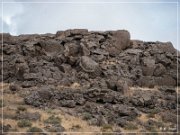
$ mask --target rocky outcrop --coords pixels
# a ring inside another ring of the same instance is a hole
[[[10,87],[11,91],[16,92],[23,89],[27,89],[35,88],[24,99],[25,103],[37,107],[61,107],[70,108],[74,110],[78,116],[88,119],[89,123],[97,125],[114,124],[122,127],[129,121],[133,121],[139,116],[141,112],[147,112],[155,108],[159,108],[161,111],[169,109],[172,110],[176,109],[176,96],[175,87],[180,84],[177,74],[177,64],[180,64],[178,53],[174,48],[170,42],[146,42],[130,39],[130,33],[125,30],[98,32],[89,31],[85,29],[75,29],[73,30],[59,31],[55,34],[27,35],[12,36],[9,34],[3,34],[3,45],[1,41],[3,59],[1,59],[1,65],[3,62],[3,73],[0,74],[3,79],[2,81],[15,84]],[[128,95],[128,90],[130,86],[148,87],[152,88],[156,86],[161,87],[158,92],[145,92],[137,89],[130,98]],[[76,88],[74,84],[78,84]]]
[[[176,51],[170,42],[165,43],[159,42],[146,42],[130,40],[130,36],[129,32],[124,30],[101,32],[88,32],[88,30],[76,29],[75,30],[59,31],[55,34],[33,35],[26,35],[12,36],[9,34],[4,34],[3,55],[3,66],[4,70],[3,75],[3,81],[8,82],[17,81],[21,83],[25,81],[30,82],[34,81],[34,85],[38,84],[53,83],[59,82],[67,77],[73,82],[75,80],[80,83],[82,82],[82,77],[81,80],[79,74],[86,74],[86,80],[93,79],[95,80],[99,77],[105,80],[105,81],[110,78],[114,78],[114,81],[121,80],[128,80],[133,85],[153,87],[156,85],[163,85],[176,86],[179,82],[177,79],[177,62],[179,63]]]

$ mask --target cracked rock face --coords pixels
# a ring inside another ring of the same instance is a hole
[[[180,80],[177,80],[177,66],[180,62],[175,50],[170,42],[145,42],[137,40],[131,40],[129,31],[124,30],[100,32],[89,31],[85,29],[73,29],[75,30],[59,31],[55,34],[27,35],[12,36],[9,34],[4,34],[3,47],[1,54],[3,53],[3,71],[0,75],[5,79],[0,81],[10,83],[15,82],[19,89],[12,88],[12,92],[17,92],[23,89],[34,89],[27,94],[24,98],[25,103],[37,107],[57,107],[70,108],[74,110],[74,115],[79,115],[84,118],[88,119],[89,123],[97,125],[110,124],[114,124],[122,127],[129,121],[133,121],[139,116],[140,112],[146,112],[157,107],[162,111],[168,109],[176,109],[176,91],[172,89],[180,84]],[[157,92],[148,91],[147,93],[138,89],[130,96],[128,96],[128,91],[132,86],[137,87],[147,87],[151,88],[164,86]]]
[[[97,63],[90,58],[86,56],[82,56],[80,60],[80,65],[82,69],[86,72],[91,72],[89,73],[96,71],[99,65],[97,64],[99,63]]]

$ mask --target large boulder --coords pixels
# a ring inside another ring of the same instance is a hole
[[[61,91],[56,93],[54,97],[55,100],[59,100],[57,102],[59,103],[56,103],[60,106],[65,107],[72,108],[76,106],[77,105],[83,105],[86,101],[83,96],[83,95],[82,91],[78,90],[71,89],[67,89],[63,91]]]
[[[106,49],[110,54],[111,55],[115,56],[116,55],[117,55],[123,50],[129,47],[130,47],[130,33],[128,31],[124,30],[117,30],[119,31],[115,31],[111,32],[112,36],[111,42]]]
[[[166,74],[166,69],[160,62],[158,65],[157,63],[153,74],[155,76],[162,76],[165,72]]]
[[[33,45],[37,48],[39,47],[42,48],[38,50],[42,52],[40,53],[42,53],[49,56],[53,56],[59,54],[57,53],[62,53],[64,50],[64,48],[62,44],[61,43],[61,42],[55,40],[51,40],[45,41],[42,40]]]
[[[65,39],[67,37],[74,35],[84,35],[88,33],[88,30],[86,29],[69,29],[71,30],[61,31],[57,31],[56,36],[57,39]]]
[[[154,77],[152,76],[143,76],[137,81],[137,85],[143,87],[152,87],[150,88],[154,87],[155,83]]]
[[[112,37],[113,36],[114,45],[116,48],[117,49],[120,51],[125,49],[129,47],[130,45],[130,33],[128,31],[124,30],[120,30],[113,32],[113,33]]]
[[[100,75],[101,74],[101,70],[98,63],[91,59],[90,57],[86,56],[82,56],[80,60],[80,63],[79,64],[83,71],[89,73],[90,73],[91,76],[95,77]]]
[[[66,43],[65,46],[64,55],[67,56],[77,56],[80,51],[80,45],[78,45],[74,43]]]
[[[171,77],[172,76],[165,75],[160,77],[155,77],[154,79],[155,85],[160,86],[176,86],[176,80]]]
[[[152,76],[154,72],[155,66],[155,60],[152,58],[148,57],[144,57],[142,61],[143,61],[142,70],[144,76]]]
[[[148,91],[146,92],[142,91],[138,91],[134,93],[132,99],[130,101],[135,107],[150,108],[154,108],[156,103],[156,101],[155,97],[154,92]]]
[[[175,54],[176,52],[176,50],[173,46],[171,42],[167,42],[163,43],[162,42],[158,42],[156,46],[157,46],[157,49],[164,53],[170,52],[168,53]]]
[[[36,107],[40,107],[44,105],[48,105],[47,104],[53,96],[54,95],[53,92],[53,87],[49,86],[44,86],[40,87],[38,91],[35,91],[33,92],[29,95],[24,98],[24,102],[29,105],[32,105]]]
[[[116,87],[117,91],[118,91],[124,94],[126,93],[128,89],[128,85],[126,81],[124,80],[118,80],[116,83]]]
[[[126,106],[127,105],[116,105],[112,108],[114,108],[115,113],[117,113],[119,117],[126,117],[127,120],[132,120],[136,118],[139,114],[135,108]]]

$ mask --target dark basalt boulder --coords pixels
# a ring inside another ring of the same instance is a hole
[[[155,60],[154,59],[149,57],[147,59],[146,57],[144,58],[143,59],[142,71],[144,76],[152,76],[154,72],[155,66]]]
[[[31,93],[31,94],[24,98],[24,102],[27,104],[32,105],[36,107],[40,107],[41,106],[46,105],[46,103],[48,103],[51,99],[51,97],[52,99],[54,95],[53,92],[53,87],[49,86],[44,86],[40,87],[40,89]]]
[[[154,108],[156,104],[157,99],[155,98],[154,93],[150,92],[137,91],[132,98],[131,100],[130,98],[130,102],[136,107],[147,108]]]
[[[55,34],[56,38],[61,39],[71,36],[76,35],[83,35],[88,34],[88,30],[86,29],[69,29],[71,30],[61,31],[57,31],[56,36]]]
[[[43,41],[40,41],[34,44],[35,49],[37,53],[35,54],[39,53],[50,56],[52,56],[62,53],[64,50],[64,48],[60,41],[53,40],[49,40],[45,41],[41,40]]]
[[[153,74],[155,76],[161,76],[166,73],[166,69],[163,65],[159,63],[158,65],[157,63]]]
[[[113,33],[112,37],[113,35],[113,40],[115,40],[115,43],[114,43],[117,49],[122,50],[123,50],[129,47],[130,45],[130,33],[128,31],[124,30],[120,30],[113,32]]]
[[[170,54],[175,54],[176,52],[176,51],[171,42],[162,43],[160,42],[158,43],[157,43],[156,47],[158,48],[156,49],[162,52],[167,54],[168,51]]]
[[[176,80],[171,77],[172,76],[165,75],[161,77],[157,77],[153,79],[155,80],[155,85],[160,86],[176,86]]]
[[[117,30],[119,31],[114,31],[111,33],[112,35],[110,43],[110,45],[106,47],[108,48],[106,49],[110,54],[111,55],[117,55],[123,50],[129,47],[130,47],[130,33],[128,31],[124,30]]]
[[[80,61],[79,65],[82,69],[83,71],[88,73],[93,77],[99,76],[101,74],[101,70],[98,63],[93,60],[90,58],[86,56],[82,56],[80,59]]]
[[[155,85],[155,81],[153,76],[142,76],[137,82],[138,86],[144,87],[142,86],[153,88]]]

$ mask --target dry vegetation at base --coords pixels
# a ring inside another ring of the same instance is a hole
[[[28,127],[22,128],[18,127],[17,122],[18,124],[18,121],[11,118],[16,115],[17,111],[20,106],[26,108],[25,112],[26,111],[30,113],[37,112],[41,115],[41,116],[40,120],[34,121],[32,121],[32,127],[38,127],[42,129],[44,128],[46,124],[43,122],[51,116],[53,115],[60,118],[61,120],[61,125],[66,129],[66,133],[67,132],[73,131],[74,128],[72,127],[76,127],[78,126],[81,128],[76,128],[76,132],[80,131],[83,132],[92,131],[96,132],[100,131],[100,128],[98,127],[93,126],[89,126],[87,122],[82,120],[82,119],[75,117],[72,116],[65,113],[61,110],[53,109],[48,109],[44,110],[32,107],[32,106],[25,105],[23,101],[23,98],[21,97],[17,94],[13,94],[9,93],[8,88],[9,84],[3,84],[3,90],[4,92],[3,97],[5,105],[3,108],[3,112],[4,116],[3,121],[4,121],[4,125],[10,124],[14,132],[25,132],[29,129]],[[2,92],[2,89],[1,90]]]
[[[136,123],[130,122],[132,123],[127,124],[124,128],[114,127],[111,125],[105,125],[101,127],[93,126],[89,125],[86,121],[80,118],[72,116],[64,112],[63,110],[59,109],[48,109],[50,108],[45,109],[41,109],[30,106],[25,104],[22,97],[17,93],[12,93],[9,89],[9,84],[4,83],[0,85],[3,87],[3,100],[4,98],[3,115],[4,115],[3,120],[4,125],[11,125],[11,132],[25,132],[30,131],[30,126],[33,131],[34,126],[43,130],[46,126],[50,126],[46,123],[49,117],[52,121],[52,116],[56,118],[61,124],[65,129],[66,132],[111,132],[115,131],[112,129],[118,129],[122,131],[120,132],[141,132],[144,130],[141,126]],[[41,116],[39,120],[33,121],[27,121],[30,123],[26,126],[19,126],[19,124],[20,120],[14,119],[14,115],[15,117],[18,113],[22,113],[24,112],[33,113],[38,112]],[[139,117],[136,118],[138,119],[140,123],[144,123],[146,122],[150,119],[160,122],[164,125],[162,126],[167,126],[171,123],[163,123],[161,116],[157,113],[156,114],[156,110],[149,114],[142,113]],[[135,88],[131,87],[126,94],[130,96],[132,95]],[[148,88],[138,88],[145,91],[151,90],[149,91],[157,91],[157,88],[152,89]],[[159,131],[160,133],[160,129],[156,128],[150,128],[149,131],[151,132],[155,132]],[[79,87],[78,83],[70,87]],[[2,88],[1,87],[1,92],[2,92]],[[1,99],[2,97],[2,93],[1,94]],[[70,135],[70,133],[67,134]]]

